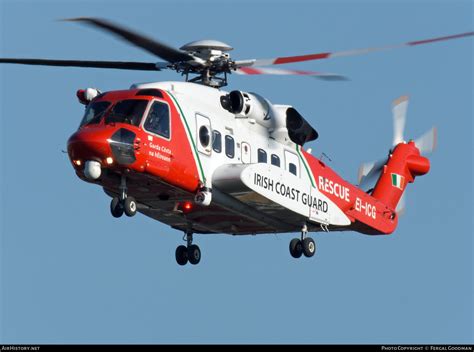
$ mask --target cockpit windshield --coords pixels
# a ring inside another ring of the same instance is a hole
[[[141,120],[148,103],[147,100],[130,99],[128,100],[123,100],[116,103],[112,108],[110,112],[105,119],[105,124],[114,123],[125,123],[137,126],[139,126]]]
[[[99,101],[101,102],[95,102],[89,105],[86,110],[83,118],[81,122],[80,126],[82,126],[90,124],[96,124],[100,122],[102,116],[107,109],[111,103],[109,102],[103,101]]]

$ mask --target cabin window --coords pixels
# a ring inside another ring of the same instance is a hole
[[[280,167],[280,159],[277,155],[273,154],[271,156],[271,164],[275,166]]]
[[[210,141],[210,135],[209,128],[206,126],[201,126],[199,129],[199,138],[200,142],[203,147],[207,147],[209,145]]]
[[[289,172],[295,175],[297,175],[297,168],[295,164],[291,163],[289,163]]]
[[[285,169],[289,172],[293,174],[298,177],[300,177],[300,165],[299,158],[296,154],[291,152],[287,150],[284,151],[285,163]]]
[[[212,151],[211,144],[212,133],[211,124],[209,118],[197,112],[195,116],[196,120],[196,136],[197,150],[201,153],[205,155],[210,156]]]
[[[232,136],[226,135],[225,138],[225,150],[226,156],[230,158],[234,158],[235,152],[234,138]]]
[[[110,105],[112,103],[104,101],[100,101],[102,102],[96,102],[88,105],[83,118],[80,125],[81,126],[89,124],[95,124],[99,123],[104,113]]]
[[[258,151],[258,163],[267,163],[267,154],[265,150],[259,148]]]
[[[150,109],[146,120],[143,128],[149,132],[159,135],[167,139],[171,138],[170,137],[170,122],[169,109],[168,105],[162,102],[154,101]]]
[[[222,149],[222,140],[221,133],[218,131],[214,130],[213,133],[213,137],[212,146],[214,151],[218,153],[221,153]]]
[[[105,119],[106,124],[113,123],[123,123],[130,124],[135,126],[139,126],[146,108],[148,104],[148,100],[128,99],[117,102],[112,108],[111,111]]]

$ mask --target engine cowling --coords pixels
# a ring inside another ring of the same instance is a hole
[[[251,119],[256,123],[267,128],[270,135],[274,139],[284,143],[292,142],[296,144],[301,145],[318,137],[317,131],[300,115],[296,109],[291,106],[283,105],[273,105],[266,99],[257,94],[244,92],[235,90],[221,97],[221,104],[223,108],[234,114],[236,118],[246,118]]]
[[[243,92],[235,90],[226,95],[221,98],[221,103],[224,108],[236,116],[236,118],[244,118],[253,119],[259,124],[268,128],[271,128],[271,120],[274,114],[272,110],[272,104],[264,98],[254,93]]]

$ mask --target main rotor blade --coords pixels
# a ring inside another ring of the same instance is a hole
[[[20,64],[29,65],[54,66],[101,68],[131,70],[155,71],[159,71],[165,66],[159,63],[130,62],[112,61],[98,61],[76,60],[62,60],[40,59],[11,58],[10,58],[0,58],[0,63]]]
[[[392,45],[381,47],[356,49],[336,52],[325,52],[305,55],[281,57],[268,59],[260,59],[240,60],[235,62],[238,67],[255,66],[262,66],[282,64],[306,61],[326,59],[335,57],[352,56],[360,55],[380,51],[390,50],[400,48],[432,43],[442,41],[457,39],[474,35],[473,31],[464,33],[446,36],[408,42],[400,44]]]
[[[279,69],[271,68],[260,68],[242,67],[234,71],[238,74],[247,75],[295,75],[310,76],[319,79],[331,81],[340,81],[349,80],[346,77],[339,75],[331,73],[318,72],[312,71],[290,70]]]
[[[67,19],[63,21],[82,22],[110,32],[143,49],[167,61],[172,63],[184,61],[194,60],[194,57],[184,52],[152,39],[115,24],[106,20],[96,18],[83,17]]]

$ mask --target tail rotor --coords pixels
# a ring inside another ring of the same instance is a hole
[[[392,147],[390,151],[389,156],[394,148],[401,143],[406,143],[404,139],[404,132],[406,121],[406,115],[409,101],[409,97],[405,95],[393,101],[392,107],[393,127],[393,138]],[[360,188],[367,189],[367,192],[371,192],[375,184],[380,177],[384,167],[388,161],[388,157],[379,160],[362,164],[359,168],[358,177],[358,183]],[[415,145],[423,156],[432,152],[433,152],[436,147],[437,141],[437,129],[433,127],[415,140]],[[396,209],[399,214],[404,211],[405,201],[405,197],[403,196],[398,204]]]

